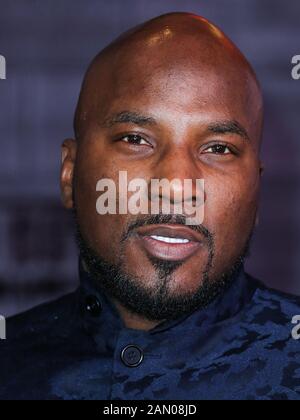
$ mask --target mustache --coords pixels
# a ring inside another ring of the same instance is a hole
[[[182,225],[194,231],[203,235],[207,239],[208,243],[212,245],[214,239],[213,235],[203,224],[195,225],[187,225],[186,220],[188,219],[184,215],[178,214],[158,214],[152,215],[141,216],[137,219],[129,223],[127,227],[126,231],[122,236],[121,242],[125,241],[133,234],[135,230],[146,225],[167,224],[171,224]]]

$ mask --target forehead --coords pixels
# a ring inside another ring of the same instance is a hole
[[[161,47],[159,51],[152,51],[146,46],[144,51],[138,47],[134,54],[132,50],[125,49],[117,54],[113,54],[106,60],[98,65],[98,71],[93,71],[89,79],[90,90],[89,103],[92,108],[87,112],[95,118],[105,118],[113,112],[124,109],[131,109],[150,112],[168,121],[177,120],[188,121],[196,117],[205,120],[227,118],[237,120],[246,127],[251,137],[257,138],[258,131],[258,120],[261,108],[256,82],[249,71],[233,57],[227,56],[212,48],[205,52],[194,48],[189,44],[185,50]]]

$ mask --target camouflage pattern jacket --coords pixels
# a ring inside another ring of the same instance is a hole
[[[242,269],[226,292],[205,309],[198,310],[175,321],[164,322],[148,332],[126,328],[106,296],[93,288],[91,280],[86,273],[81,273],[81,283],[78,290],[54,302],[42,305],[7,321],[7,340],[0,340],[0,399],[43,399],[156,400],[296,400],[300,399],[300,341],[292,337],[293,325],[291,321],[295,315],[300,315],[300,299],[269,289]]]

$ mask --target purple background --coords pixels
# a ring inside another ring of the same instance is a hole
[[[7,58],[7,81],[0,80],[0,258],[0,313],[6,315],[16,313],[74,288],[78,282],[76,252],[70,215],[61,208],[59,187],[60,145],[62,140],[72,134],[72,118],[83,74],[91,58],[117,35],[130,27],[157,15],[171,11],[187,11],[202,15],[219,25],[233,40],[247,56],[256,70],[264,90],[266,109],[266,119],[263,154],[266,169],[263,179],[260,219],[247,266],[249,271],[274,287],[300,294],[299,183],[299,140],[300,82],[291,78],[291,57],[300,53],[300,1],[268,0],[163,0],[50,0],[0,0],[0,53]]]

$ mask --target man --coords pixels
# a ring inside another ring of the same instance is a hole
[[[77,225],[77,238],[80,251],[80,288],[72,294],[8,320],[6,344],[1,344],[1,374],[0,398],[41,399],[300,399],[300,343],[292,338],[292,318],[300,312],[299,298],[271,290],[244,272],[243,265],[256,219],[262,166],[259,156],[263,118],[263,106],[260,88],[252,68],[240,52],[220,30],[201,17],[185,13],[172,13],[151,20],[124,34],[107,47],[94,59],[85,76],[75,117],[75,140],[67,139],[62,147],[61,191],[65,208],[72,209]],[[99,197],[98,180],[108,179],[118,186],[120,171],[127,174],[128,180],[143,179],[149,186],[153,179],[181,180],[182,184],[172,184],[169,194],[160,191],[147,199],[161,204],[166,201],[175,209],[178,193],[191,204],[197,201],[196,180],[204,179],[204,217],[200,224],[186,224],[187,214],[163,213],[98,212],[96,204]],[[185,188],[184,180],[193,180],[192,189]]]

